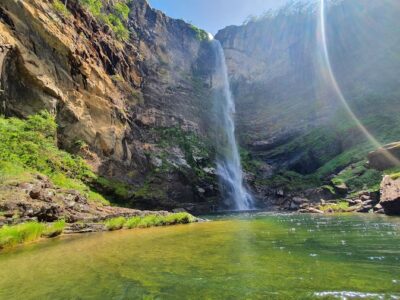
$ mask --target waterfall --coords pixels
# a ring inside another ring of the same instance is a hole
[[[235,136],[235,125],[234,121],[235,107],[235,103],[231,92],[226,63],[225,54],[219,41],[211,38],[211,42],[215,55],[215,70],[213,78],[214,101],[215,125],[216,146],[217,154],[217,173],[219,177],[222,195],[227,203],[232,208],[236,210],[249,210],[253,208],[253,199],[251,195],[247,190],[243,184],[243,175],[238,147]]]

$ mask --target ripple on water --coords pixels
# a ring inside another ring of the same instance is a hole
[[[332,297],[340,299],[376,299],[378,300],[383,299],[381,300],[391,299],[396,300],[400,299],[399,295],[389,295],[377,293],[367,293],[351,291],[326,291],[322,292],[318,292],[314,294],[315,296],[323,298],[330,297]]]

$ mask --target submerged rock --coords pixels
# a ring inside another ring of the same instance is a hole
[[[383,207],[385,214],[392,215],[400,215],[400,179],[393,179],[389,176],[385,176],[382,182],[380,187],[381,195],[380,205]]]

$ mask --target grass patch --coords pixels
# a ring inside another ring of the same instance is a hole
[[[165,225],[164,221],[164,217],[156,215],[148,215],[142,218],[141,219],[137,226],[139,228],[145,228],[159,226]]]
[[[5,248],[12,247],[18,244],[29,242],[39,239],[46,227],[44,224],[36,222],[29,222],[27,223],[19,224],[14,226],[10,226],[4,225],[0,230],[0,249]]]
[[[340,212],[345,212],[347,211],[349,207],[349,203],[345,201],[341,201],[337,203],[332,203],[319,206],[319,208],[321,211],[328,212],[335,212],[333,213]]]
[[[165,216],[164,218],[166,225],[183,224],[193,223],[196,220],[194,216],[190,214],[185,212],[180,212],[182,213],[176,213]]]
[[[37,240],[41,237],[46,237],[51,238],[60,235],[63,231],[66,224],[64,220],[59,220],[59,221],[52,223],[48,225],[34,221],[11,226],[6,225],[0,228],[0,249],[8,248],[15,246],[19,244],[30,242]]]
[[[126,221],[126,218],[122,217],[118,217],[116,218],[110,219],[105,222],[106,229],[112,231],[122,229]]]
[[[42,236],[49,237],[49,238],[58,236],[58,235],[62,234],[63,231],[66,225],[66,224],[65,220],[60,220],[53,223],[52,223],[45,228],[42,234]]]
[[[126,222],[124,226],[125,227],[128,229],[130,229],[137,228],[142,218],[140,217],[131,217],[133,218],[129,218]]]
[[[181,224],[186,224],[191,223],[196,221],[196,218],[190,214],[185,212],[180,213],[175,213],[164,216],[152,214],[141,217],[142,216],[138,216],[127,219],[123,217],[114,218],[106,221],[105,225],[108,230],[118,230],[124,227],[128,229],[141,228],[145,228],[161,226]]]

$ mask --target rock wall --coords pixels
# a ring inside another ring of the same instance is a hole
[[[0,44],[4,50],[0,54],[1,78],[1,113],[10,116],[24,117],[45,109],[55,113],[57,117],[59,145],[63,148],[78,154],[82,145],[88,145],[85,157],[97,172],[115,181],[129,186],[129,193],[118,201],[138,207],[171,209],[181,206],[195,211],[199,207],[208,211],[216,202],[217,191],[214,185],[215,179],[212,174],[204,174],[203,168],[212,167],[212,147],[208,145],[206,138],[208,97],[210,88],[209,81],[212,64],[208,42],[200,40],[192,27],[183,21],[171,19],[158,11],[151,9],[145,0],[130,1],[130,14],[126,25],[131,33],[128,42],[119,41],[111,29],[92,15],[76,1],[68,1],[68,15],[54,9],[53,1],[33,0],[28,1],[6,0],[0,3]],[[169,128],[180,131],[182,135],[195,136],[205,151],[189,143],[189,138],[173,145],[166,143],[164,131]]]

